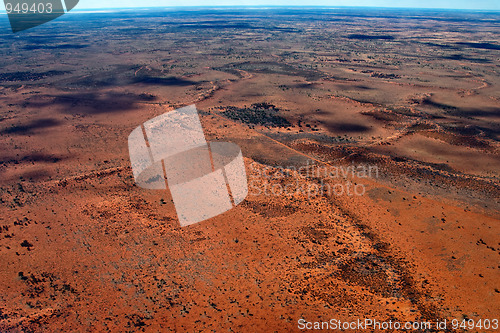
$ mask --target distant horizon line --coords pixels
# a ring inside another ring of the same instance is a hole
[[[139,6],[133,7],[115,7],[75,8],[70,11],[74,12],[83,11],[123,10],[158,9],[191,9],[198,8],[213,9],[222,8],[226,9],[233,8],[238,8],[242,9],[246,8],[253,9],[280,8],[310,8],[321,9],[319,8],[328,9],[376,9],[397,10],[395,9],[404,10],[432,10],[455,11],[475,11],[500,12],[500,9],[482,8],[463,8],[441,7],[418,7],[402,6],[398,7],[382,6],[336,6],[314,5],[237,5],[214,5],[210,6],[204,5],[173,5],[171,6],[147,6],[143,7]],[[4,9],[0,9],[0,13],[5,14],[7,13]]]
[[[139,6],[135,7],[113,7],[81,8],[75,8],[72,10],[100,10],[123,9],[148,9],[155,8],[153,9],[164,8],[164,9],[171,8],[264,8],[323,8],[327,9],[342,8],[348,8],[355,9],[359,8],[372,9],[398,9],[421,10],[443,10],[478,11],[487,11],[500,12],[500,9],[482,8],[464,8],[442,7],[420,7],[402,6],[398,7],[384,6],[364,6],[360,5],[356,6],[339,6],[311,5],[210,5],[212,6],[204,5],[173,5],[171,6],[149,6],[143,7]]]

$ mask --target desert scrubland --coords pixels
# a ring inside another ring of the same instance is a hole
[[[204,332],[285,332],[298,330],[298,319],[313,321],[372,319],[383,321],[418,321],[499,319],[500,189],[500,68],[499,13],[490,12],[354,9],[227,9],[143,10],[108,13],[72,13],[34,29],[13,35],[3,18],[0,39],[0,332]],[[126,138],[135,127],[158,115],[192,103],[197,106],[208,141],[231,141],[242,147],[250,190],[245,202],[218,217],[181,229],[169,191],[144,190],[134,185]]]

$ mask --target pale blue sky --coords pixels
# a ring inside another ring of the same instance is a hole
[[[298,6],[302,5],[311,6],[362,6],[385,7],[435,8],[470,9],[489,9],[500,10],[500,0],[306,0],[241,0],[237,1],[233,0],[186,0],[182,1],[174,0],[143,0],[139,1],[135,0],[81,0],[76,8],[82,9],[87,8],[114,8],[137,7],[161,7],[184,6],[265,6],[269,5],[276,6]]]

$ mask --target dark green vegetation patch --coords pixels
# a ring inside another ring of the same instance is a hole
[[[255,103],[249,107],[241,108],[230,106],[226,107],[223,115],[230,119],[239,121],[243,123],[273,127],[290,127],[291,123],[286,119],[279,115],[280,109],[273,105],[266,103]]]

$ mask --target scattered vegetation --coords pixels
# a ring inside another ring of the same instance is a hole
[[[265,103],[257,103],[253,104],[249,107],[241,108],[230,106],[226,107],[223,115],[233,120],[236,120],[246,124],[261,125],[271,127],[290,127],[291,123],[285,118],[279,115],[280,109],[271,104],[263,102]]]

